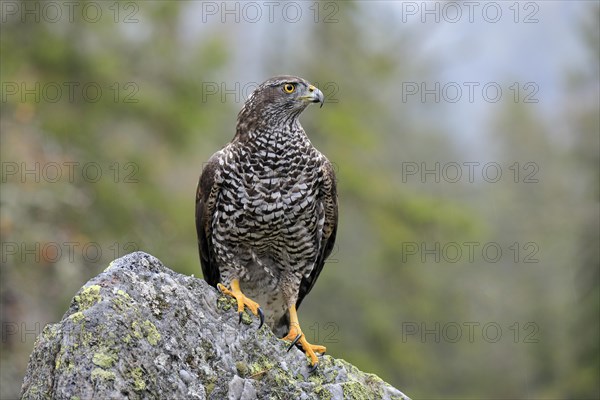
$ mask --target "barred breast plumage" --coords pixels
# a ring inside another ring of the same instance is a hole
[[[282,336],[290,330],[289,320],[295,318],[295,310],[314,284],[333,246],[337,224],[337,199],[333,169],[326,157],[313,146],[297,118],[310,102],[323,102],[323,96],[319,90],[301,78],[282,76],[265,81],[249,98],[238,116],[236,134],[232,142],[213,155],[205,166],[199,182],[196,200],[196,219],[202,265],[205,279],[214,286],[220,283],[232,287],[232,294],[243,305],[245,296],[258,302],[264,312],[267,324]],[[246,306],[255,308],[256,302],[248,301]]]

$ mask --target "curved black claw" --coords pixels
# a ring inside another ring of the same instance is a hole
[[[289,352],[294,345],[296,345],[302,336],[301,332],[300,334],[297,335],[293,341],[292,341],[287,350]]]
[[[317,371],[318,367],[318,365],[320,364],[316,363],[310,367],[309,370],[309,374],[311,374]]]
[[[264,320],[264,314],[261,308],[259,306],[258,310],[258,314],[260,319],[260,323],[258,329],[259,329],[263,326]]]
[[[242,319],[243,311],[239,311],[241,312],[238,312],[239,318],[238,323],[239,325],[242,321]]]

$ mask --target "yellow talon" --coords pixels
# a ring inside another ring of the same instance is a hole
[[[243,312],[245,307],[249,309],[254,315],[260,317],[260,322],[259,329],[263,326],[264,320],[264,315],[262,310],[259,304],[245,296],[242,292],[240,288],[238,279],[233,279],[231,282],[231,290],[227,289],[225,286],[220,283],[217,284],[217,288],[224,294],[233,297],[237,300],[238,307],[239,321],[241,322]]]
[[[290,349],[294,344],[299,343],[307,356],[311,359],[311,371],[315,370],[318,363],[318,359],[316,353],[320,353],[322,354],[326,352],[326,347],[318,345],[314,345],[309,343],[302,332],[299,323],[297,313],[295,306],[293,306],[289,309],[290,319],[290,328],[288,334],[282,339],[291,342]]]

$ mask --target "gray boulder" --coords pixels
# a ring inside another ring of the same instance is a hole
[[[31,356],[22,388],[22,396],[26,399],[50,398],[55,399],[319,399],[409,399],[403,393],[387,384],[375,375],[362,372],[345,361],[324,355],[317,373],[309,374],[307,358],[298,348],[286,353],[286,344],[275,337],[266,325],[259,329],[257,319],[246,312],[239,326],[234,300],[223,296],[203,280],[175,273],[150,254],[136,252],[113,261],[104,272],[88,282],[73,299],[67,312],[59,323],[46,326],[38,338]]]

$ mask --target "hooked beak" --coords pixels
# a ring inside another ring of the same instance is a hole
[[[320,107],[322,107],[324,103],[324,96],[322,92],[316,87],[312,85],[308,85],[308,94],[307,96],[303,96],[303,99],[305,99],[310,102],[315,103],[319,102],[320,103]]]

